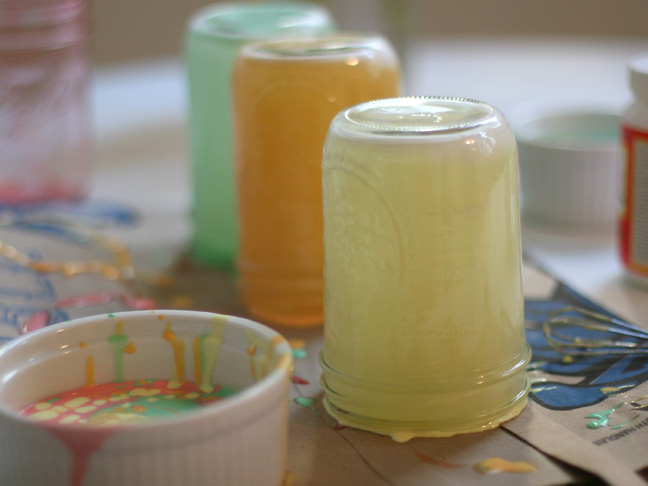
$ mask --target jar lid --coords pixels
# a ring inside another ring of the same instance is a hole
[[[648,102],[648,56],[631,60],[628,65],[629,70],[630,86],[636,97]]]

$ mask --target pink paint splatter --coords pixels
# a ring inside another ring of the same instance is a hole
[[[49,311],[43,311],[35,314],[21,325],[19,332],[21,335],[30,332],[43,328],[48,324],[50,315]]]
[[[63,443],[66,445],[72,454],[72,466],[70,486],[82,486],[87,473],[91,455],[98,450],[99,450],[107,438],[118,430],[118,428],[103,427],[90,430],[84,430],[74,427],[47,426],[48,430]]]

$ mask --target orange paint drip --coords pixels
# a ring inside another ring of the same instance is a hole
[[[94,360],[92,355],[88,355],[86,359],[85,376],[86,374],[86,386],[95,386],[95,373]]]
[[[430,464],[447,469],[453,469],[462,468],[466,466],[463,464],[451,464],[446,461],[444,456],[440,456],[440,459],[439,459],[419,453],[418,451],[415,451],[415,454],[420,458],[422,462]]]
[[[83,349],[87,348],[86,347],[86,343],[84,342],[80,342],[79,346]]]
[[[256,345],[251,343],[247,350],[247,353],[250,357],[250,367],[252,376],[255,382],[258,382],[257,378],[256,369],[254,361],[254,356],[256,352],[257,347]]]
[[[135,345],[131,342],[129,342],[127,346],[124,348],[124,352],[129,354],[133,354],[136,350],[136,349]]]
[[[534,465],[523,461],[511,462],[501,458],[496,457],[492,457],[478,463],[473,466],[473,469],[481,474],[508,473],[530,473],[535,471],[538,469]]]
[[[174,354],[174,380],[176,385],[179,386],[185,382],[185,351],[184,340],[180,338],[176,338],[175,334],[171,328],[171,324],[168,323],[163,334],[163,338],[171,344]]]
[[[119,335],[123,334],[123,321],[119,320],[121,321],[118,321],[115,332],[115,334]]]

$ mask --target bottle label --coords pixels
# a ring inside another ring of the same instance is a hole
[[[621,209],[619,217],[619,249],[622,262],[628,271],[639,276],[648,277],[648,131],[638,130],[622,125],[621,130],[625,161],[625,172],[623,180],[624,191],[621,197]]]

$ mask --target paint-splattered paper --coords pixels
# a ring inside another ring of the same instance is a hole
[[[594,484],[641,485],[646,483],[637,472],[648,467],[648,408],[644,410],[630,403],[646,405],[648,399],[638,400],[648,394],[648,357],[596,359],[575,359],[570,363],[548,346],[540,330],[541,324],[551,312],[568,304],[601,309],[532,265],[525,263],[524,276],[528,338],[534,351],[530,374],[533,385],[528,407],[519,417],[492,431],[440,439],[414,439],[401,445],[390,438],[348,428],[340,428],[321,406],[322,393],[319,383],[318,355],[322,345],[321,330],[281,330],[288,336],[308,345],[297,348],[295,377],[297,382],[293,387],[289,463],[294,485],[362,484],[379,485],[452,485],[463,484],[531,485]],[[608,411],[618,406],[604,422],[589,415]],[[593,429],[592,422],[597,420],[602,426]]]
[[[106,271],[113,269],[119,258],[103,243],[112,241],[105,238],[94,228],[98,226],[131,225],[135,216],[128,210],[117,206],[90,205],[81,207],[69,206],[45,208],[33,207],[27,211],[0,207],[0,235],[0,345],[28,331],[70,319],[94,314],[150,307],[154,301],[143,296],[134,278],[127,282]]]
[[[528,263],[524,271],[528,339],[534,351],[530,372],[532,383],[529,405],[522,414],[497,430],[442,439],[416,439],[399,444],[387,437],[340,426],[323,410],[318,355],[322,345],[322,329],[277,329],[290,340],[295,356],[294,382],[291,393],[287,485],[299,486],[336,485],[481,485],[542,486],[584,483],[588,484],[644,485],[648,463],[648,356],[588,358],[567,360],[548,346],[539,327],[553,310],[569,303],[597,309],[595,305]],[[70,318],[129,309],[152,302],[159,308],[185,308],[246,316],[238,298],[234,278],[228,273],[202,268],[178,254],[170,254],[165,265],[177,284],[172,289],[142,288],[93,274],[71,277],[34,271],[8,258],[0,258],[0,338],[6,341],[16,337],[33,316],[43,312],[42,325],[51,325]],[[0,228],[0,240],[28,255],[32,261],[69,261],[110,260],[105,250],[44,228],[7,226]],[[159,239],[138,237],[138,241],[150,241],[151,249],[138,247],[138,254],[154,255]],[[120,235],[128,242],[129,229],[124,227]]]

